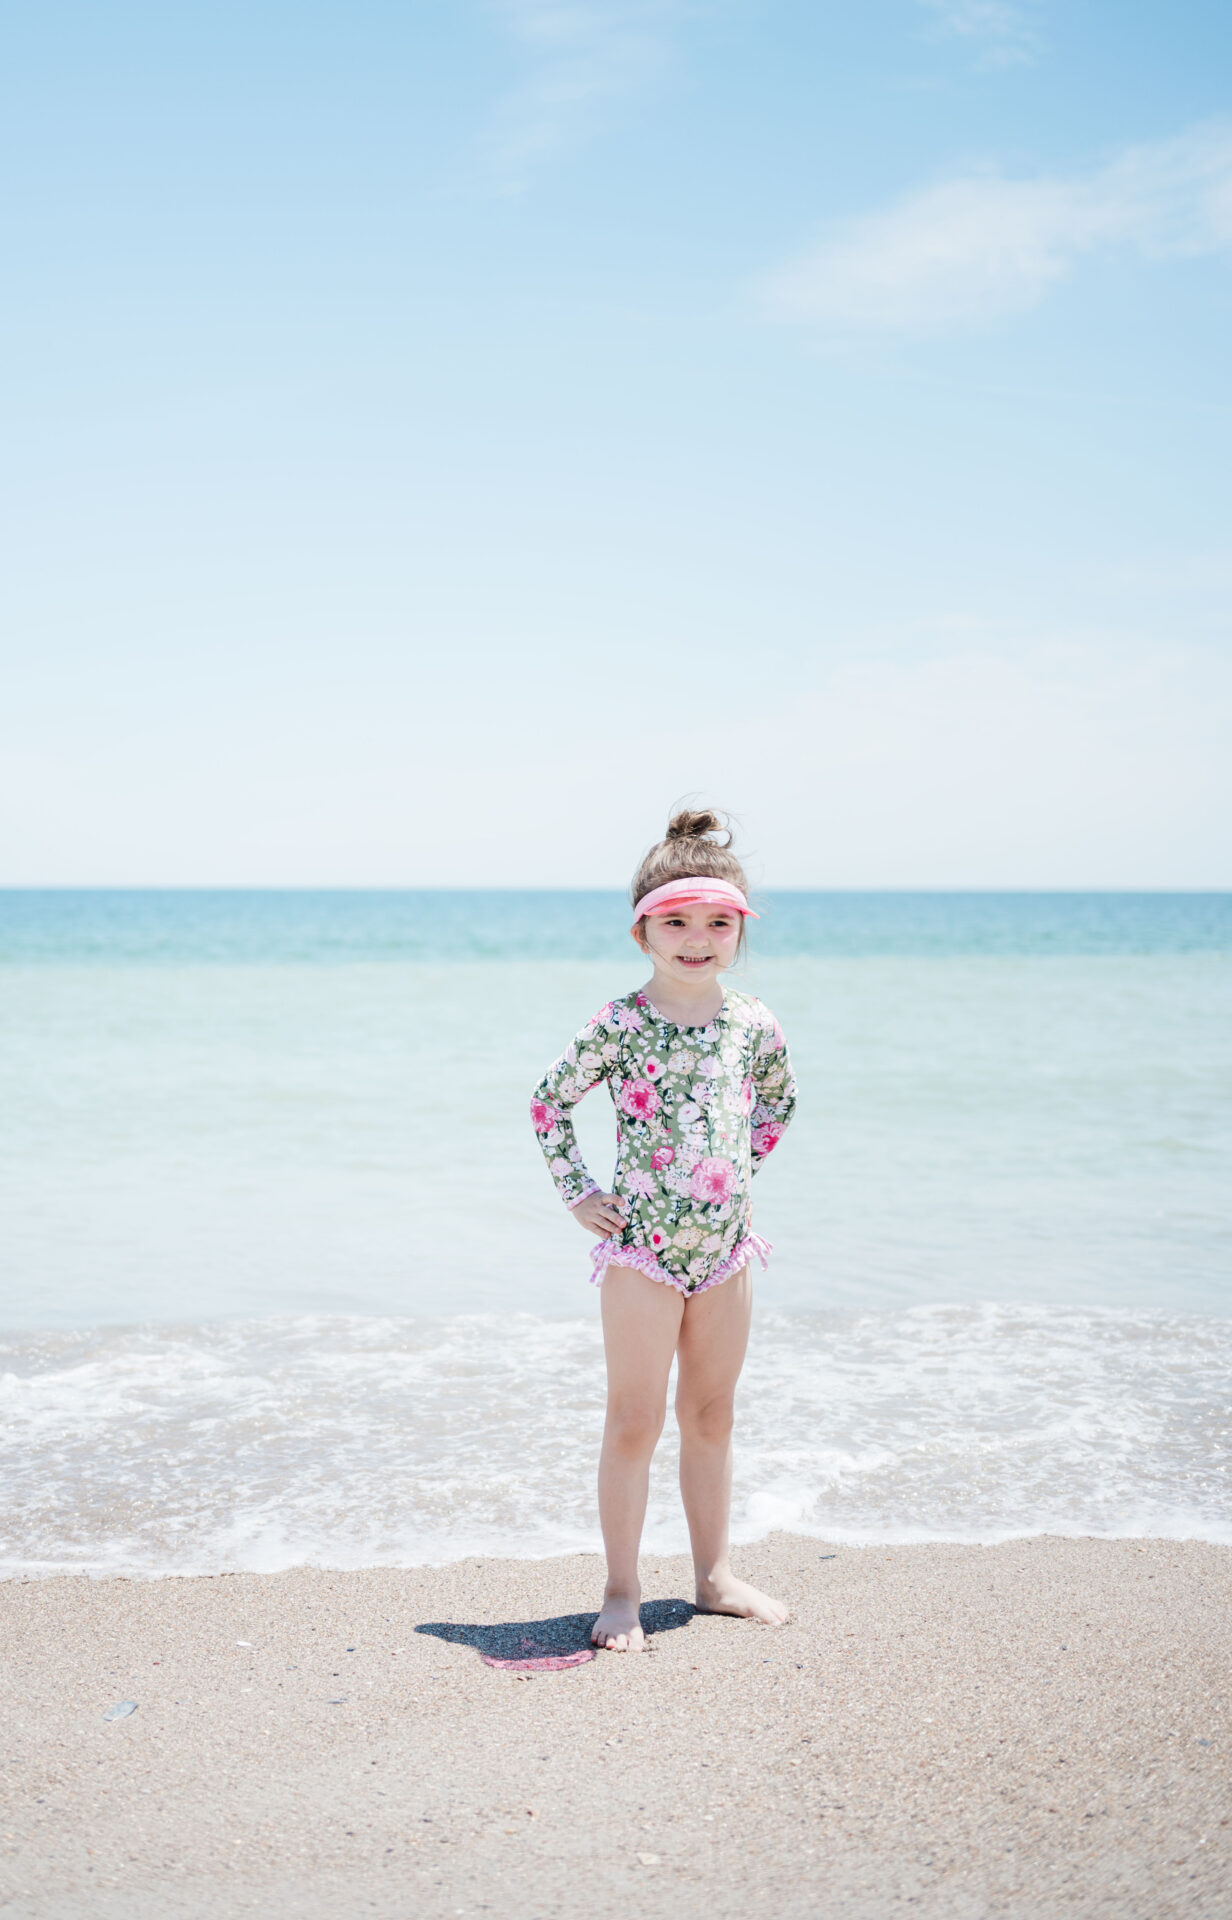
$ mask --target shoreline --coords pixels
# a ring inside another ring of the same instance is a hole
[[[376,1576],[415,1578],[422,1575],[447,1575],[452,1569],[475,1565],[506,1569],[529,1568],[564,1561],[597,1564],[602,1587],[602,1546],[559,1543],[526,1553],[475,1550],[450,1552],[441,1558],[351,1565],[314,1560],[271,1566],[108,1567],[23,1564],[0,1569],[0,1595],[6,1587],[56,1583],[131,1584],[192,1583],[232,1579],[274,1580],[300,1576],[349,1579]],[[1212,1522],[1207,1532],[1108,1534],[1076,1530],[1064,1532],[1045,1526],[1035,1530],[1006,1531],[979,1538],[946,1536],[900,1539],[850,1537],[841,1532],[803,1533],[772,1524],[749,1539],[732,1539],[732,1559],[755,1553],[772,1541],[788,1538],[815,1546],[829,1558],[837,1554],[906,1553],[946,1550],[978,1553],[1041,1542],[1074,1545],[1143,1548],[1207,1548],[1232,1554],[1232,1523]],[[643,1564],[688,1566],[688,1555],[667,1550],[643,1551]]]
[[[1123,1920],[1218,1912],[1232,1878],[1232,1717],[1227,1656],[1232,1547],[1193,1541],[1026,1536],[994,1545],[843,1546],[783,1532],[736,1550],[737,1569],[793,1606],[783,1630],[693,1612],[685,1558],[644,1556],[649,1651],[530,1674],[490,1667],[482,1659],[580,1650],[602,1586],[599,1556],[452,1562],[440,1567],[154,1576],[32,1575],[0,1583],[0,1636],[15,1703],[8,1718],[8,1807],[0,1911],[16,1920],[218,1920],[277,1908],[289,1920],[363,1914],[560,1916],[755,1914],[876,1920],[900,1908],[938,1920],[1049,1920],[1097,1914]],[[137,1709],[108,1723],[103,1712],[128,1699]]]

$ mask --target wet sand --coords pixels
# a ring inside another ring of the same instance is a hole
[[[1126,1920],[1232,1915],[1232,1548],[1154,1541],[1031,1540],[987,1548],[942,1546],[848,1549],[783,1534],[739,1553],[738,1569],[790,1602],[794,1620],[782,1631],[691,1612],[685,1562],[656,1558],[645,1564],[650,1651],[523,1676],[481,1660],[582,1647],[602,1578],[598,1560],[472,1561],[439,1569],[227,1576],[150,1581],[61,1578],[0,1585],[6,1793],[0,1903],[7,1920],[222,1920],[253,1912],[290,1920],[477,1915],[529,1920],[734,1916],[1052,1920],[1081,1914]],[[127,1699],[137,1711],[108,1723],[103,1711]]]

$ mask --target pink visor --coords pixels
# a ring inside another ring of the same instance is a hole
[[[749,905],[743,892],[733,884],[720,880],[697,876],[670,882],[645,895],[634,908],[637,918],[663,916],[685,906],[702,905],[723,907],[737,912],[746,917],[760,918]]]

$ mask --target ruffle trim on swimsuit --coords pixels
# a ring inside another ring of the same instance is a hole
[[[653,1280],[664,1283],[690,1296],[718,1285],[747,1264],[750,1254],[755,1254],[765,1270],[772,1250],[772,1245],[757,1234],[749,1234],[737,1244],[730,1255],[707,1277],[691,1287],[684,1280],[668,1271],[648,1248],[623,1247],[611,1240],[602,1241],[592,1255],[593,1268],[591,1279],[593,1284],[601,1285],[608,1266],[613,1264],[635,1268]]]

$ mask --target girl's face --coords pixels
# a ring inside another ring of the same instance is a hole
[[[637,935],[639,943],[655,962],[656,968],[674,979],[696,981],[714,977],[734,963],[739,945],[742,916],[735,911],[713,906],[682,906],[668,914],[649,917],[640,923]]]

